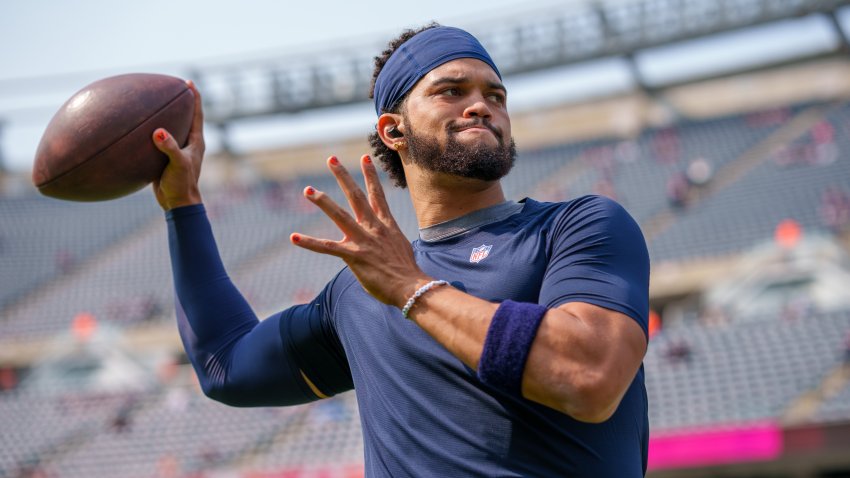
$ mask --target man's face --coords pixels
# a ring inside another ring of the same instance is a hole
[[[459,59],[441,65],[424,76],[410,92],[402,112],[402,120],[411,160],[427,170],[487,181],[498,180],[509,172],[513,165],[516,153],[514,143],[510,135],[510,122],[506,107],[506,92],[495,72],[484,62],[473,59]]]

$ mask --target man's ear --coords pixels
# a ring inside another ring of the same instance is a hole
[[[402,118],[400,114],[388,113],[384,113],[378,118],[377,127],[377,132],[384,144],[391,149],[397,149],[394,145],[397,143],[404,142],[404,126],[402,123]]]

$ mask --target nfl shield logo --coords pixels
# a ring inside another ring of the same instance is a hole
[[[481,261],[486,258],[489,254],[490,250],[492,249],[492,245],[482,245],[482,246],[474,248],[472,250],[469,261],[472,263],[477,263]]]

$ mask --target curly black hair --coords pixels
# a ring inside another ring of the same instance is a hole
[[[373,157],[379,160],[383,169],[398,188],[407,188],[407,183],[399,154],[385,145],[377,132],[373,131],[368,137],[369,142],[373,150]],[[375,84],[379,74],[390,57],[401,45],[417,34],[429,29],[442,26],[435,22],[416,29],[407,29],[398,37],[390,42],[386,50],[374,58],[374,67],[369,96],[374,99]],[[398,113],[402,112],[406,94],[401,99],[389,108],[382,111],[382,113]]]

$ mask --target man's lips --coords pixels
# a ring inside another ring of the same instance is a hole
[[[498,138],[501,138],[501,134],[496,129],[489,125],[477,123],[475,124],[458,127],[453,128],[453,131],[456,133],[469,130],[477,130],[486,131],[491,133]]]

